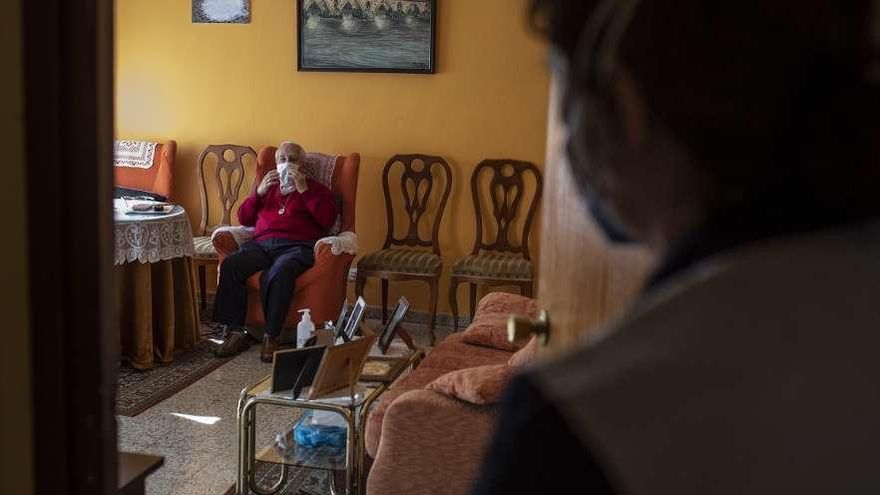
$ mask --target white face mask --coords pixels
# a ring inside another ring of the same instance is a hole
[[[276,168],[279,174],[279,179],[281,191],[284,195],[288,193],[294,188],[293,173],[292,175],[294,164],[286,161],[284,162],[277,163]]]
[[[284,183],[290,180],[291,172],[291,164],[287,162],[281,162],[276,165],[276,168],[279,174],[281,182]]]

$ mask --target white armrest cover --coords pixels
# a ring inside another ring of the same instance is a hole
[[[219,235],[227,232],[231,234],[238,245],[238,247],[249,241],[253,237],[254,229],[253,227],[236,226],[221,226],[214,230],[211,237],[212,241]]]
[[[325,237],[317,241],[315,245],[316,251],[321,244],[329,244],[331,247],[331,253],[337,256],[343,253],[355,255],[357,251],[357,236],[354,232],[345,231],[336,236]]]

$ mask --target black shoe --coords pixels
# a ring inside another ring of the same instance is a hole
[[[225,342],[215,349],[214,352],[215,357],[222,358],[233,356],[250,348],[255,342],[253,338],[243,331],[236,331],[232,330],[228,332]]]

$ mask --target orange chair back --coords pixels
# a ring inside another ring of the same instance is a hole
[[[172,140],[164,143],[157,144],[152,167],[144,169],[125,167],[114,167],[114,181],[117,186],[129,189],[135,189],[150,192],[164,196],[170,201],[172,200],[173,182],[173,171],[176,154],[177,142]]]
[[[358,181],[360,158],[358,152],[345,156],[341,156],[337,158],[332,179],[332,192],[342,201],[342,216],[341,231],[356,232],[356,197]],[[256,176],[252,192],[256,189],[265,174],[276,167],[275,153],[278,147],[268,146],[261,149],[258,155]]]

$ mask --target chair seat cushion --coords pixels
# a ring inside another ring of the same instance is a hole
[[[452,269],[452,275],[458,275],[491,278],[519,280],[528,280],[532,278],[532,270],[531,261],[517,254],[484,252],[474,255],[470,255],[458,261]]]
[[[212,240],[210,236],[202,236],[193,238],[194,244],[194,257],[197,259],[215,259],[219,257],[214,247]]]
[[[431,251],[415,249],[391,248],[372,253],[361,258],[357,265],[358,269],[388,271],[418,274],[439,274],[442,268],[442,262],[440,257]]]

